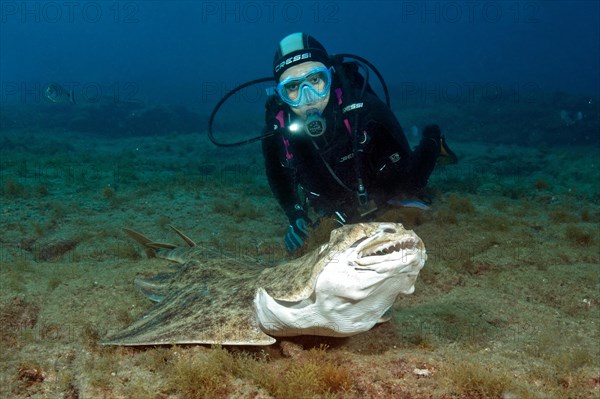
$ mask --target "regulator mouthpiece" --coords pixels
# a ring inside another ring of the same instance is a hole
[[[307,115],[305,123],[305,130],[309,136],[313,137],[317,137],[322,135],[326,129],[326,121],[318,110],[312,110],[307,112]]]

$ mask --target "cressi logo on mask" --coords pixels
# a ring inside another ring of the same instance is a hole
[[[291,64],[298,61],[305,60],[311,58],[311,54],[312,53],[308,52],[307,53],[299,54],[289,58],[283,61],[275,67],[275,72],[277,72],[282,68],[287,65]]]

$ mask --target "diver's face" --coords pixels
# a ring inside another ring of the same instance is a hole
[[[290,106],[293,112],[304,120],[306,120],[307,111],[318,110],[321,114],[327,106],[330,97],[330,93],[329,89],[324,97],[312,96],[309,99],[296,106]],[[289,78],[297,78],[308,74],[316,68],[325,67],[323,63],[312,61],[308,61],[289,68],[280,76],[280,82],[281,82]],[[300,94],[300,87],[291,87],[287,94],[290,99],[295,100]],[[324,82],[315,81],[309,83],[318,91],[324,89],[325,85]]]

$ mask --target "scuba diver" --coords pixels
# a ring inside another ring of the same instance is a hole
[[[412,151],[402,128],[387,104],[379,99],[368,83],[368,70],[366,78],[358,72],[361,63],[342,62],[343,58],[330,57],[323,45],[313,37],[303,33],[292,33],[281,40],[275,54],[273,72],[277,84],[275,92],[266,102],[266,126],[263,131],[262,147],[268,181],[273,194],[289,220],[289,227],[284,239],[287,250],[292,251],[301,248],[308,235],[308,229],[313,223],[309,215],[309,208],[313,209],[319,217],[332,216],[341,224],[354,222],[369,215],[392,199],[402,195],[418,195],[423,191],[439,157],[445,157],[448,163],[457,163],[457,158],[447,145],[437,124],[424,127],[419,145]]]

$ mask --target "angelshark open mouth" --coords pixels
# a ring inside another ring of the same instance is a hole
[[[412,237],[395,237],[390,234],[380,235],[364,240],[356,245],[356,258],[352,264],[355,268],[363,270],[370,270],[378,264],[387,264],[386,270],[390,266],[390,262],[401,264],[408,263],[410,256],[416,254],[420,249],[419,241]]]
[[[401,253],[408,250],[415,250],[417,243],[414,239],[405,239],[403,240],[393,241],[377,242],[377,241],[370,243],[364,248],[360,249],[358,254],[358,258],[363,258],[373,256],[380,256],[392,254],[397,253]]]

